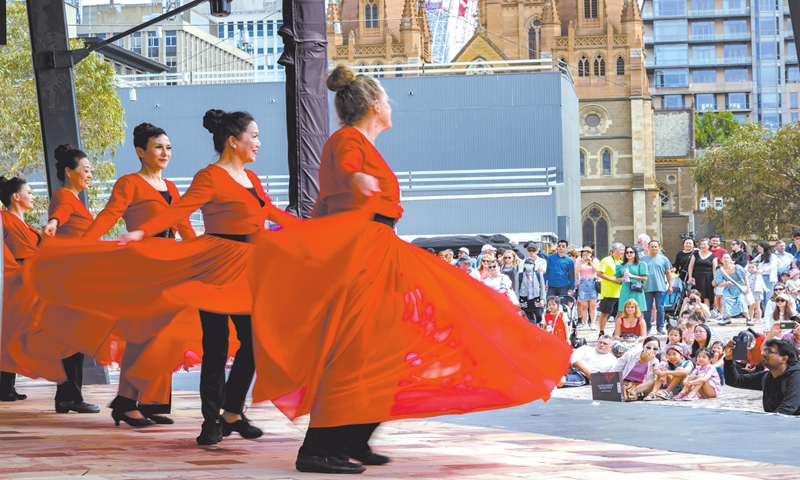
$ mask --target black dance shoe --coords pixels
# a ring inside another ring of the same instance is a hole
[[[56,402],[55,407],[56,413],[67,413],[71,411],[74,411],[78,413],[99,413],[100,409],[97,405],[89,404],[85,402],[63,401],[65,402]]]
[[[12,393],[8,393],[8,394],[0,396],[0,402],[14,402],[18,400],[17,396],[16,396]]]
[[[151,421],[156,424],[175,424],[173,419],[162,414],[153,414],[143,413],[144,416]]]
[[[390,460],[389,456],[382,455],[375,453],[368,449],[365,453],[356,454],[351,455],[351,458],[356,459],[364,465],[368,465],[372,466],[383,465],[389,462]]]
[[[310,472],[336,474],[359,474],[365,471],[366,467],[348,461],[347,459],[340,456],[315,456],[298,454],[296,461],[296,469],[301,472]]]
[[[112,410],[111,414],[112,418],[115,422],[115,426],[119,426],[120,421],[127,423],[130,427],[143,427],[155,424],[150,420],[146,418],[139,418],[129,417],[125,412],[118,410]]]
[[[12,395],[16,397],[17,400],[25,400],[29,397],[25,394],[22,394],[15,390],[13,390],[12,393]]]
[[[228,423],[221,415],[220,420],[220,424],[222,428],[223,436],[227,437],[234,431],[239,433],[244,439],[255,439],[261,437],[263,433],[262,430],[252,425],[246,417],[242,414],[242,418],[232,423]]]
[[[200,435],[195,439],[199,445],[214,445],[222,441],[223,437],[222,430],[219,422],[203,422]]]

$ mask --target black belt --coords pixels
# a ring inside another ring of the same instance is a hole
[[[173,232],[172,228],[170,228],[157,234],[153,235],[153,237],[166,238],[175,238]]]
[[[393,228],[396,222],[396,219],[391,217],[386,216],[379,214],[375,214],[372,219],[372,221],[373,221],[384,224]]]
[[[23,258],[17,258],[15,259],[17,263],[22,264],[26,260]]]
[[[252,243],[252,239],[253,235],[251,234],[234,234],[212,233],[207,233],[205,234],[225,239],[242,243]]]

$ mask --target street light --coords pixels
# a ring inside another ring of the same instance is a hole
[[[228,17],[231,13],[231,4],[232,0],[210,0],[211,15],[215,17]]]

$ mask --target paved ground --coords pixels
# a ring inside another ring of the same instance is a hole
[[[198,447],[194,440],[201,422],[197,392],[175,390],[173,414],[177,424],[144,428],[114,427],[108,407],[96,415],[54,414],[52,402],[54,387],[46,382],[21,379],[17,386],[31,397],[27,401],[0,404],[0,479],[36,478],[55,479],[73,478],[100,479],[188,478],[195,479],[317,479],[331,476],[298,473],[292,465],[306,425],[290,423],[267,403],[248,410],[248,416],[267,433],[255,442],[232,436],[216,447]],[[431,479],[454,478],[496,479],[525,478],[550,479],[616,479],[625,474],[646,474],[648,479],[797,479],[797,466],[784,465],[624,445],[618,443],[570,439],[574,432],[556,421],[563,414],[552,404],[536,403],[520,408],[535,407],[551,417],[548,434],[514,431],[515,409],[503,411],[502,425],[494,427],[468,425],[492,420],[491,412],[433,420],[392,422],[379,428],[372,444],[376,450],[391,455],[393,461],[384,467],[370,467],[364,475],[371,478],[398,478]],[[680,425],[681,417],[669,414],[650,421],[641,421],[638,413],[629,428],[659,436]],[[86,400],[104,406],[115,394],[116,385],[84,386]],[[579,410],[572,416],[601,430],[616,421]],[[755,422],[749,444],[770,442],[772,428],[759,429]],[[705,439],[722,443],[732,441],[710,421]],[[619,404],[615,407],[652,408],[656,406]],[[796,449],[797,443],[785,445],[785,449]],[[704,452],[703,444],[697,444],[697,453]],[[627,421],[625,414],[616,423]],[[748,415],[758,420],[765,416]]]

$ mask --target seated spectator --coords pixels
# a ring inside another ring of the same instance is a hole
[[[694,326],[701,325],[705,325],[710,333],[710,342],[712,343],[716,341],[723,341],[722,335],[714,328],[707,324],[707,318],[698,313],[690,315],[690,321],[694,323]],[[710,344],[705,347],[710,349]],[[694,327],[693,328],[693,334],[694,332]]]
[[[530,257],[525,259],[523,266],[523,271],[519,273],[517,282],[518,286],[517,293],[521,309],[525,314],[529,321],[535,324],[541,324],[542,320],[542,309],[544,305],[545,294],[544,281],[543,275],[539,272],[535,271],[535,260]]]
[[[681,312],[698,313],[702,314],[706,318],[710,318],[711,314],[709,308],[702,300],[702,295],[698,290],[690,290],[681,307]]]
[[[714,355],[712,359],[712,364],[716,368],[722,384],[724,387],[724,373],[723,369],[724,359],[724,344],[719,341],[712,343],[712,351]]]
[[[614,338],[616,342],[633,345],[634,343],[643,341],[646,336],[646,324],[636,299],[630,299],[624,304],[622,314],[618,316],[615,322]]]
[[[560,301],[557,297],[551,297],[547,299],[547,311],[544,316],[544,323],[543,327],[547,332],[552,333],[566,342],[567,342],[567,337],[566,328],[564,320],[564,313],[561,308]]]
[[[681,331],[681,335],[684,342],[689,345],[694,342],[693,331],[694,324],[691,321],[687,311],[687,316],[682,315],[678,321],[677,326]]]
[[[492,259],[487,268],[491,274],[483,280],[484,284],[505,295],[511,290],[511,283],[508,277],[502,274],[501,270],[502,266],[500,261]]]
[[[469,275],[477,280],[481,280],[479,271],[472,267],[472,258],[467,255],[462,254],[459,258],[458,266],[462,270]]]
[[[577,387],[589,384],[593,373],[610,372],[615,371],[618,360],[611,352],[612,346],[612,339],[609,335],[604,335],[599,338],[595,347],[587,345],[581,347],[573,351],[570,361],[571,366],[564,377],[559,381],[558,387]]]
[[[645,338],[642,344],[638,343],[632,349],[627,352],[619,359],[615,370],[621,373],[620,378],[624,381],[626,393],[626,397],[634,396],[638,396],[646,392],[652,392],[656,384],[656,380],[655,369],[659,363],[656,357],[660,349],[660,342],[655,336],[650,336]]]
[[[736,343],[732,339],[725,348],[724,374],[726,384],[732,387],[762,391],[762,404],[765,412],[775,413],[787,415],[800,415],[800,365],[798,365],[798,354],[796,346],[787,340],[770,339],[764,342],[762,353],[766,370],[750,373],[739,373],[735,367],[732,357],[733,349]]]
[[[791,331],[787,333],[781,328],[779,323],[774,323],[771,329],[765,334],[766,340],[775,338],[776,339],[784,339],[793,342],[798,348],[799,353],[800,351],[800,317],[795,316],[790,319],[794,321],[794,327]]]
[[[792,270],[788,272],[790,279],[786,282],[786,286],[789,294],[795,301],[800,293],[800,270],[796,269],[792,269]]]
[[[684,386],[682,391],[672,399],[679,400],[689,401],[704,398],[717,398],[721,389],[721,382],[717,370],[711,363],[713,352],[707,348],[701,348],[696,353],[696,364],[695,368],[689,376],[684,381]]]
[[[764,359],[761,353],[762,345],[766,340],[766,336],[748,328],[749,329],[738,332],[738,336],[747,339],[748,348],[747,346],[748,361],[736,361],[735,365],[740,372],[745,373],[749,373],[765,369],[763,364]]]
[[[676,395],[680,393],[683,388],[683,381],[690,373],[694,368],[694,364],[684,356],[683,349],[680,345],[672,344],[668,344],[666,352],[663,356],[666,360],[663,360],[655,370],[656,379],[656,392],[653,396],[651,391],[643,400],[652,400],[657,399],[670,400]]]
[[[781,282],[775,285],[776,292],[767,304],[764,318],[765,330],[768,331],[772,328],[773,323],[778,323],[782,321],[787,321],[792,317],[797,315],[796,306],[796,302],[786,292],[786,288]]]
[[[662,348],[660,360],[663,362],[666,357],[667,350],[671,347],[677,347],[681,349],[684,357],[689,358],[691,353],[691,347],[683,341],[681,328],[669,326],[667,330],[667,341]]]

